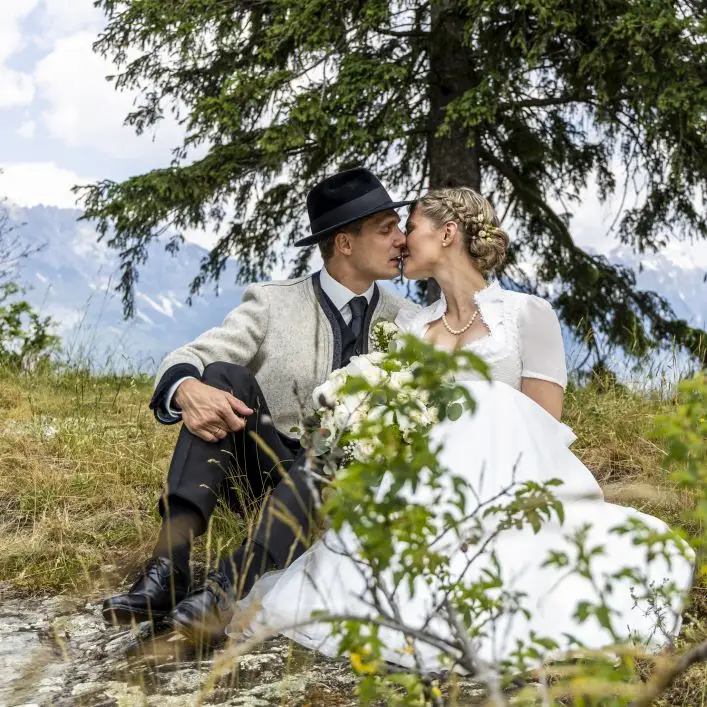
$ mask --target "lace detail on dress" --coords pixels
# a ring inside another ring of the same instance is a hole
[[[468,342],[469,345],[474,344],[480,343],[485,339],[490,337],[492,332],[491,325],[487,320],[485,315],[484,310],[480,302],[480,292],[477,292],[474,297],[474,301],[478,309],[479,313],[479,317],[484,325],[488,333],[484,337],[479,337],[472,341]]]
[[[489,365],[492,379],[505,383],[520,391],[522,367],[519,333],[519,308],[525,295],[505,290],[496,282],[492,282],[487,289],[477,292],[475,299],[482,320],[489,332],[486,336],[480,337],[467,343],[465,349],[472,351],[484,359]],[[402,330],[424,338],[428,324],[440,318],[447,306],[443,294],[440,300],[417,312],[411,317],[407,316],[395,321]],[[478,373],[470,372],[460,377],[461,380],[476,380],[482,377]]]

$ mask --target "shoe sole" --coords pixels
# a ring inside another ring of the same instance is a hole
[[[190,644],[197,646],[214,647],[225,641],[227,636],[225,630],[219,631],[214,631],[210,630],[203,624],[194,625],[193,623],[186,624],[171,616],[171,624],[174,631],[184,638],[188,640]]]
[[[148,612],[138,611],[122,606],[117,606],[109,608],[104,608],[102,611],[104,622],[110,625],[129,625],[133,623],[139,623],[147,621],[152,621],[161,620],[167,617],[170,612],[162,610],[152,610]]]

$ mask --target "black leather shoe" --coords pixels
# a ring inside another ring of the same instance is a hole
[[[169,616],[176,631],[196,645],[208,645],[219,642],[225,637],[225,630],[234,614],[234,604],[233,589],[227,578],[220,572],[211,569],[203,586],[194,590],[176,606]]]
[[[128,593],[112,596],[104,601],[102,613],[105,621],[114,624],[127,624],[164,618],[187,594],[190,582],[189,576],[174,566],[170,559],[163,557],[151,559],[146,567]]]

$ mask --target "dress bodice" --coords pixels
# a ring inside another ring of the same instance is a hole
[[[556,316],[549,303],[538,297],[505,289],[495,280],[487,288],[476,293],[474,300],[479,310],[479,314],[489,333],[466,344],[464,348],[482,357],[490,367],[491,378],[520,390],[522,377],[540,378],[566,387],[567,379],[561,330]],[[440,318],[448,306],[443,293],[441,298],[422,310],[410,311],[401,311],[396,319],[396,324],[401,330],[424,338],[431,323]],[[472,380],[480,378],[480,374],[470,371],[461,380]]]

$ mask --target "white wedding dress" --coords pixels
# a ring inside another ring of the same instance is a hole
[[[464,573],[464,583],[472,583],[490,563],[492,547],[502,570],[503,590],[524,592],[528,618],[517,612],[495,618],[474,644],[478,657],[493,665],[509,657],[519,640],[527,645],[532,633],[555,640],[562,651],[571,648],[573,639],[588,648],[601,648],[614,643],[612,635],[591,615],[583,622],[574,616],[579,602],[598,603],[597,590],[612,573],[629,566],[658,587],[671,580],[679,590],[669,599],[651,603],[637,595],[631,579],[615,579],[605,601],[611,610],[611,624],[621,640],[637,640],[658,648],[674,637],[680,629],[682,604],[692,580],[692,552],[686,548],[688,560],[675,548],[668,563],[663,557],[647,561],[645,548],[633,545],[629,536],[610,533],[610,529],[636,518],[658,534],[669,530],[662,521],[631,508],[606,503],[593,475],[569,450],[575,434],[520,391],[522,378],[538,378],[566,386],[564,351],[558,319],[547,302],[535,297],[509,291],[494,283],[475,298],[489,334],[467,345],[490,364],[493,383],[471,377],[465,382],[477,403],[476,412],[435,426],[433,439],[445,442],[440,460],[454,475],[463,476],[481,500],[489,499],[513,482],[563,480],[553,491],[564,503],[565,522],[547,521],[537,534],[529,528],[505,530],[493,540],[487,551],[467,569],[467,559],[474,549],[460,548],[458,538],[442,538],[443,546],[449,554],[451,575]],[[339,550],[355,548],[355,536],[346,528],[338,534],[330,530],[287,569],[262,576],[241,606],[255,612],[250,632],[284,628],[306,621],[315,610],[335,614],[375,615],[366,601],[365,570]],[[570,538],[583,526],[587,526],[586,548],[602,546],[605,551],[592,561],[595,583],[556,567],[542,567],[550,551],[564,551],[572,559],[578,554]],[[397,608],[407,626],[421,627],[439,598],[433,585],[418,578],[413,597],[401,586],[395,593]],[[329,655],[338,655],[338,640],[324,621],[281,632],[301,644]],[[396,322],[400,328],[423,338],[429,323],[439,318],[447,306],[443,299],[421,311],[401,314]],[[386,645],[383,657],[391,662],[412,668],[413,661],[402,633],[384,627],[379,635]],[[441,670],[438,649],[416,640],[415,647],[425,670]],[[429,628],[438,635],[452,638],[450,626],[440,618],[432,621]],[[409,498],[424,502],[429,491],[419,487]],[[438,502],[439,517],[453,506]]]

